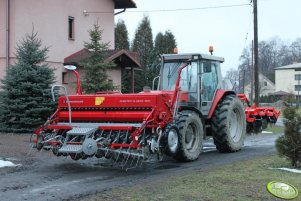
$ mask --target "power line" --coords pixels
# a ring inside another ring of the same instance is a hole
[[[171,9],[166,9],[152,10],[132,11],[126,11],[129,12],[135,13],[148,12],[171,12],[184,11],[201,10],[211,9],[226,8],[237,7],[248,6],[252,5],[249,3],[247,4],[235,4],[231,5],[217,6],[204,7],[192,8],[187,8]]]
[[[185,11],[202,10],[215,9],[226,8],[239,7],[248,6],[252,5],[249,3],[245,3],[247,4],[234,4],[230,5],[216,6],[205,7],[187,8],[169,9],[147,10],[128,10],[125,12],[130,13],[142,13],[159,12],[172,12]],[[85,13],[112,13],[114,12],[98,11],[89,11]]]
[[[245,38],[245,45],[244,45],[246,48],[247,44],[248,39],[251,26],[252,22],[253,9],[251,4],[250,6],[250,12],[249,16],[250,14],[249,24]],[[251,1],[252,3],[252,0]]]

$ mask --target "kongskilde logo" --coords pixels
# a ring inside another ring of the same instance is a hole
[[[279,198],[286,199],[288,199],[287,200],[296,198],[298,195],[298,190],[292,185],[287,183],[274,181],[272,181],[267,184],[267,190],[273,195]]]

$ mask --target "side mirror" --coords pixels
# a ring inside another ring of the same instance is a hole
[[[208,73],[212,72],[211,65],[211,63],[209,62],[205,62],[203,65],[203,71],[204,73]]]
[[[72,65],[65,65],[64,68],[68,70],[76,70],[78,68],[76,66]]]

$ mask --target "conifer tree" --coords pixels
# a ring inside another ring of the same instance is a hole
[[[115,26],[115,49],[125,49],[129,50],[129,44],[128,31],[124,21],[123,20],[119,20]],[[122,69],[122,85],[121,89],[123,93],[129,93],[131,90],[131,75],[130,71],[126,69]]]
[[[47,57],[48,48],[41,48],[42,44],[41,40],[37,38],[37,33],[32,32],[32,35],[26,35],[25,37],[17,47],[16,54],[17,62],[9,67],[3,80],[1,80],[2,84],[2,90],[0,96],[0,130],[5,132],[24,133],[31,132],[44,122],[54,110],[54,102],[52,102],[51,97],[50,85],[54,83],[54,74],[53,69],[50,68],[48,64],[44,63]]]
[[[283,157],[285,157],[291,161],[291,165],[294,167],[300,166],[301,162],[301,131],[300,133],[301,125],[301,116],[297,113],[296,109],[292,107],[288,107],[283,111],[285,128],[284,135],[279,137],[276,141],[276,147],[279,155]]]
[[[143,70],[144,71],[136,71],[135,74],[135,91],[140,91],[142,90],[144,86],[152,86],[152,81],[154,77],[154,75],[151,69],[152,69],[154,60],[154,49],[153,42],[152,29],[151,27],[149,18],[146,16],[144,16],[136,31],[132,46],[132,51],[141,53],[140,54],[141,59],[141,63]]]
[[[175,49],[177,45],[176,42],[175,37],[172,32],[168,30],[164,34],[161,32],[158,33],[155,38],[155,42],[154,52],[155,56],[159,57],[159,55],[164,54],[170,54],[174,53],[174,47]],[[154,64],[152,70],[154,76],[158,75],[159,74],[160,66],[160,62],[158,59],[154,59]]]
[[[111,61],[107,62],[104,61],[106,52],[109,48],[109,43],[104,43],[100,40],[102,40],[102,32],[103,32],[98,24],[94,24],[92,29],[89,32],[90,40],[89,42],[85,42],[84,47],[89,50],[90,54],[88,58],[81,62],[80,65],[84,67],[85,72],[84,79],[82,83],[83,91],[86,93],[94,93],[102,91],[107,91],[114,90],[114,86],[112,82],[108,79],[107,70],[116,67],[115,63]]]
[[[129,49],[129,44],[128,31],[124,21],[123,20],[119,20],[115,26],[115,49]]]
[[[156,35],[155,40],[155,45],[154,50],[155,48],[155,53],[156,55],[163,54],[169,54],[173,53],[174,47],[175,49],[177,45],[176,42],[175,37],[172,32],[168,30],[163,35],[162,32],[160,32]]]

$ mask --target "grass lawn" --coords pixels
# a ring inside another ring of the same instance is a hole
[[[263,157],[258,157],[254,159],[235,163],[210,170],[196,171],[187,174],[169,177],[163,179],[141,184],[142,183],[127,187],[121,187],[83,199],[87,201],[114,200],[136,201],[167,200],[172,201],[183,200],[192,201],[196,200],[213,201],[252,201],[256,200],[261,201],[271,201],[280,200],[270,194],[266,189],[267,182],[276,181],[287,182],[295,186],[301,192],[301,174],[292,173],[280,170],[272,170],[268,168],[289,167],[289,162],[277,156],[265,156]],[[300,194],[299,197],[293,200],[300,200]]]

